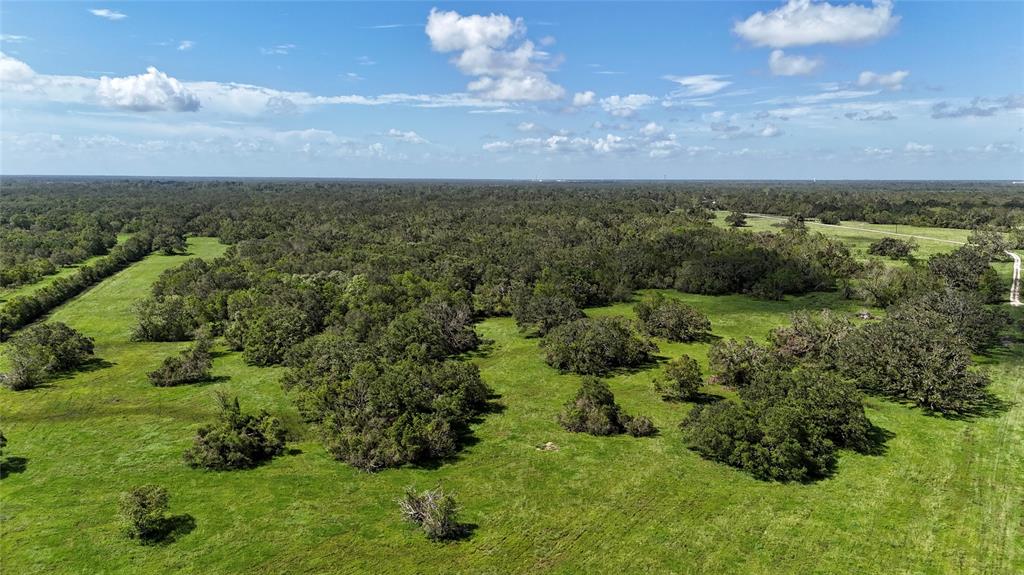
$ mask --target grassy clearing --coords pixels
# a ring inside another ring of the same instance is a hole
[[[185,344],[130,343],[131,303],[145,295],[156,275],[184,258],[154,255],[114,276],[57,310],[53,316],[96,338],[98,356],[110,364],[21,394],[0,390],[1,424],[10,441],[6,454],[17,459],[0,484],[0,571],[15,573],[539,573],[829,573],[844,572],[941,573],[1008,573],[1024,571],[1024,346],[1019,344],[988,359],[998,395],[1012,405],[1000,414],[968,421],[940,419],[892,402],[868,399],[870,420],[891,433],[884,456],[843,453],[836,476],[806,486],[762,483],[730,468],[702,460],[682,446],[676,426],[692,405],[661,402],[651,388],[660,367],[617,374],[609,383],[627,412],[649,414],[663,432],[653,439],[599,438],[564,432],[553,421],[558,409],[574,392],[578,379],[546,367],[536,339],[522,337],[509,317],[488,319],[477,330],[492,342],[474,356],[504,409],[475,425],[474,441],[453,460],[435,469],[408,468],[367,475],[330,459],[302,427],[278,383],[280,370],[246,367],[238,354],[221,351],[213,364],[217,383],[177,388],[151,388],[143,375]],[[219,473],[190,470],[180,460],[197,426],[214,416],[213,390],[220,388],[240,395],[244,409],[266,408],[284,417],[292,431],[291,453],[255,470]],[[711,317],[716,336],[763,336],[795,309],[855,309],[830,293],[763,303],[739,296],[709,297],[668,293],[700,308]],[[172,512],[194,518],[195,528],[171,544],[143,547],[121,538],[114,524],[117,494],[146,481],[164,484],[170,491]],[[440,483],[456,492],[465,508],[462,519],[478,526],[469,540],[434,545],[399,518],[395,501],[407,484],[423,490]],[[660,344],[663,357],[689,352],[705,366],[708,344]],[[215,257],[223,248],[214,239],[192,238],[189,249],[195,257]],[[591,315],[631,313],[632,303],[591,310]],[[538,451],[537,444],[556,442],[559,452]]]
[[[38,281],[10,288],[0,288],[0,304],[16,296],[25,296],[30,295],[40,288],[50,285],[59,278],[70,276],[77,272],[79,268],[92,263],[106,256],[104,255],[90,257],[84,261],[77,264],[62,267],[55,273],[39,279]],[[123,243],[131,234],[118,234],[117,239],[118,244]]]
[[[850,247],[854,257],[860,260],[865,260],[869,258],[867,251],[870,244],[884,237],[896,237],[886,235],[890,233],[908,234],[921,237],[915,238],[918,248],[914,253],[915,257],[923,260],[940,253],[948,253],[959,246],[948,241],[966,242],[972,230],[962,229],[926,227],[905,225],[873,224],[856,221],[842,221],[839,227],[819,225],[810,220],[809,225],[810,230],[841,240]],[[744,230],[778,232],[782,221],[763,217],[749,216]],[[994,262],[993,266],[1007,285],[1007,299],[1012,278],[1012,262],[1007,257],[1007,261]],[[714,224],[723,227],[729,226],[724,219],[730,212],[716,210]],[[891,265],[906,265],[905,262],[885,259]],[[863,230],[874,230],[887,233],[875,233]],[[934,238],[935,241],[923,238]],[[863,228],[858,230],[849,228]]]

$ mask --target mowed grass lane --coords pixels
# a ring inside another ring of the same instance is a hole
[[[4,478],[0,550],[5,572],[32,573],[641,573],[1015,572],[1024,568],[1022,544],[1024,352],[1020,344],[990,359],[995,391],[1012,406],[995,415],[968,421],[933,418],[915,409],[875,399],[867,400],[869,418],[892,435],[882,456],[843,453],[836,476],[815,483],[788,485],[761,482],[730,468],[703,460],[683,447],[676,425],[693,406],[660,401],[651,387],[662,366],[614,375],[610,384],[626,411],[650,415],[663,431],[656,438],[594,437],[562,431],[553,419],[563,403],[574,394],[579,378],[546,367],[536,339],[522,337],[509,317],[486,319],[477,330],[492,342],[473,356],[504,407],[475,425],[473,441],[454,460],[435,468],[403,468],[367,475],[330,459],[316,440],[303,431],[278,382],[280,370],[246,367],[235,353],[224,353],[214,362],[215,384],[164,389],[151,388],[143,374],[183,345],[129,343],[130,303],[145,295],[159,271],[182,260],[153,255],[61,309],[56,315],[97,338],[99,356],[114,364],[27,393],[0,393],[9,456],[27,457],[24,471]],[[180,460],[197,426],[214,416],[213,390],[220,387],[241,395],[244,409],[266,408],[284,417],[293,431],[292,453],[254,470],[219,473],[190,470]],[[146,481],[163,484],[171,490],[173,514],[191,514],[196,528],[171,544],[142,547],[119,536],[114,522],[118,492]],[[742,297],[704,297],[667,292],[709,313],[718,337],[763,336],[795,309],[856,309],[833,294],[814,294],[781,302],[761,302]],[[440,484],[456,492],[464,508],[461,519],[476,526],[469,540],[435,545],[400,520],[395,502],[405,485],[423,489]],[[706,365],[707,343],[660,344],[663,358],[689,352]],[[632,303],[588,311],[591,315],[631,314]],[[219,245],[193,240],[193,255],[215,256]],[[536,445],[554,441],[560,451],[538,451]]]
[[[58,269],[56,273],[43,277],[36,281],[18,286],[6,288],[0,288],[0,307],[5,302],[17,296],[25,296],[30,295],[40,288],[50,285],[59,278],[69,276],[75,273],[82,267],[90,264],[107,256],[103,255],[91,257],[82,262],[62,267]],[[118,244],[124,243],[131,234],[118,234],[117,239]]]

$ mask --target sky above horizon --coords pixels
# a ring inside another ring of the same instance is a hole
[[[783,2],[560,2],[417,3],[262,2],[0,3],[0,174],[35,174],[277,177],[750,179],[1024,179],[1024,2],[923,2],[790,0]]]

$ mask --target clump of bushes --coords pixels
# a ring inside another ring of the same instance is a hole
[[[868,253],[871,255],[885,256],[894,259],[903,259],[909,257],[917,247],[916,243],[911,240],[903,240],[891,237],[886,237],[871,243],[868,248]]]
[[[464,527],[458,521],[458,514],[459,508],[454,497],[439,488],[418,493],[410,486],[398,502],[403,518],[419,526],[429,539],[437,541],[453,539],[462,535],[465,531]]]
[[[184,460],[190,467],[214,470],[229,470],[251,468],[284,452],[285,433],[279,421],[264,410],[255,415],[243,414],[237,398],[230,398],[221,392],[217,396],[220,412],[216,422],[201,427],[197,432],[193,446],[184,453]]]
[[[93,356],[94,344],[93,340],[61,322],[49,322],[31,326],[21,331],[11,339],[7,352],[11,370],[2,376],[2,383],[11,390],[22,390],[35,387],[54,374],[71,370],[81,366]]]
[[[658,349],[651,341],[638,335],[627,320],[621,317],[606,317],[602,318],[584,318],[560,325],[550,331],[540,344],[546,355],[546,362],[556,369],[590,375],[603,374],[615,368],[636,366],[650,361],[650,354]]]
[[[472,419],[485,411],[491,391],[481,379],[477,365],[465,362],[449,361],[425,363],[408,359],[386,364],[359,359],[361,353],[355,347],[347,357],[334,357],[337,378],[318,378],[308,381],[291,378],[287,380],[305,418],[319,427],[328,451],[333,456],[365,471],[372,471],[451,456],[457,451]]]
[[[119,505],[121,529],[130,538],[145,542],[158,539],[164,534],[168,520],[167,513],[169,509],[169,494],[164,487],[156,485],[141,485],[121,494]]]
[[[742,340],[729,339],[716,342],[710,349],[708,354],[710,366],[716,373],[716,381],[721,385],[737,389],[741,389],[751,384],[760,372],[771,370],[777,363],[778,359],[773,355],[769,349],[756,343],[752,338],[747,337]]]
[[[652,420],[648,417],[642,415],[638,416],[620,415],[620,420],[625,431],[633,437],[646,437],[655,435],[658,431]]]
[[[655,380],[655,389],[665,401],[684,401],[692,399],[697,395],[703,382],[700,366],[696,360],[684,354],[678,358],[670,360],[665,367],[664,377]]]
[[[740,390],[741,403],[725,400],[708,405],[697,405],[680,426],[689,447],[709,459],[742,469],[760,479],[784,481],[803,481],[827,475],[835,465],[837,449],[844,448],[862,450],[868,448],[870,425],[864,413],[860,394],[852,384],[831,374],[798,371],[790,373],[768,372],[759,374],[757,380]]]
[[[570,432],[580,432],[598,436],[612,435],[627,432],[635,436],[651,436],[657,431],[650,419],[644,416],[627,416],[616,403],[612,392],[606,382],[592,376],[582,378],[581,385],[574,398],[567,402],[558,416],[558,423]]]
[[[655,294],[637,304],[634,309],[644,331],[651,336],[662,337],[670,341],[685,342],[696,340],[711,329],[711,323],[708,317],[695,308],[675,299],[667,298],[659,292]]]
[[[148,378],[154,386],[167,387],[201,382],[209,379],[212,362],[210,351],[213,344],[208,334],[203,333],[198,336],[194,344],[177,356],[171,356],[166,358],[158,370],[148,373]]]

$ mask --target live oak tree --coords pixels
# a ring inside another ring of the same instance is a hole
[[[703,381],[700,367],[697,361],[686,354],[671,360],[666,364],[663,377],[655,379],[655,389],[663,399],[673,401],[685,401],[693,399],[698,393]]]
[[[557,369],[582,374],[603,374],[615,368],[638,366],[650,360],[650,354],[658,349],[653,343],[637,334],[630,322],[623,317],[580,318],[579,319],[556,327],[547,334],[541,343],[547,363]]]
[[[93,357],[94,340],[61,322],[48,322],[33,325],[16,334],[10,341],[6,350],[10,370],[2,376],[3,384],[13,390],[22,390],[37,386],[50,376],[77,368]]]
[[[675,299],[665,297],[662,293],[657,292],[638,303],[634,308],[636,314],[642,328],[648,335],[665,338],[670,341],[687,342],[697,339],[711,330],[711,323],[708,317],[695,308]]]

